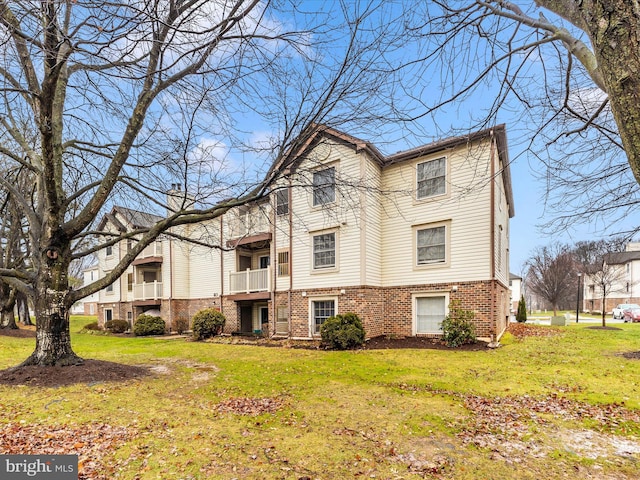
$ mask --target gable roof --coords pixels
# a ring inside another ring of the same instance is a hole
[[[126,232],[129,228],[130,230],[149,228],[159,221],[164,219],[163,217],[153,214],[139,211],[119,206],[114,206],[111,211],[105,215],[98,226],[98,230],[103,230],[108,222],[112,223],[120,232]],[[122,223],[119,219],[118,216],[122,218],[127,224]]]

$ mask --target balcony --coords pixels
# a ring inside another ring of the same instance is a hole
[[[236,294],[243,293],[247,294],[257,292],[270,292],[271,267],[266,268],[253,270],[249,269],[241,272],[230,272],[229,277],[229,288],[231,294]]]
[[[134,283],[133,286],[134,301],[143,300],[154,300],[161,299],[163,291],[163,286],[162,282],[153,281],[155,282]]]

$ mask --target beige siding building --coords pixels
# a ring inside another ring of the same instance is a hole
[[[338,313],[355,312],[362,318],[368,338],[380,335],[441,335],[440,325],[452,300],[475,312],[477,334],[486,339],[498,337],[506,329],[510,306],[509,283],[509,219],[514,215],[505,128],[500,126],[462,137],[451,138],[389,156],[382,155],[373,145],[341,132],[321,127],[303,149],[292,153],[285,169],[281,164],[280,178],[267,201],[237,208],[211,223],[188,226],[180,234],[225,248],[209,248],[168,238],[159,240],[153,260],[135,259],[128,284],[125,278],[109,292],[101,292],[101,312],[119,302],[127,307],[111,307],[113,317],[133,319],[144,310],[157,309],[170,326],[176,317],[189,318],[201,307],[216,306],[227,316],[226,333],[247,333],[305,339],[317,337],[323,320]],[[154,298],[140,298],[140,291],[161,280],[162,286],[155,285]],[[104,253],[98,266],[108,272],[109,256]],[[107,219],[102,228],[119,228]],[[110,215],[124,225],[116,210]]]

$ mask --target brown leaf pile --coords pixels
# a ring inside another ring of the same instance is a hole
[[[544,337],[558,335],[563,331],[557,328],[552,328],[544,326],[534,325],[528,325],[524,323],[511,323],[508,327],[508,332],[518,338],[531,337]]]
[[[231,413],[239,415],[256,416],[266,413],[275,413],[283,407],[284,403],[282,399],[265,397],[267,398],[232,398],[219,403],[216,407],[216,410],[221,413]]]
[[[109,473],[114,467],[103,464],[103,458],[112,453],[114,449],[134,435],[127,427],[116,427],[106,424],[94,424],[75,426],[34,424],[28,425],[13,423],[0,426],[0,453],[16,455],[79,455],[79,479],[106,480],[113,477]]]

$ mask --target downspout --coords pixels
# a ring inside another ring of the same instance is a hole
[[[220,283],[221,288],[220,291],[220,312],[224,314],[224,310],[223,306],[224,304],[223,300],[224,288],[224,251],[223,244],[224,246],[223,239],[224,239],[223,232],[223,217],[221,214],[219,224],[220,222]]]
[[[490,271],[491,279],[491,294],[492,298],[490,312],[493,331],[491,341],[495,341],[495,336],[497,332],[496,305],[497,304],[496,291],[496,280],[495,257],[495,153],[494,145],[495,143],[493,128],[490,132],[490,195],[490,230],[491,234],[490,239],[490,257],[491,267]]]
[[[173,242],[172,238],[169,238],[169,262],[170,260],[169,269],[169,312],[172,326],[174,325],[173,310],[173,302],[172,298],[173,290],[173,271],[174,261],[173,250],[172,246]]]
[[[293,281],[293,237],[292,214],[293,209],[292,198],[292,191],[291,176],[288,177],[288,189],[289,211],[288,215],[289,231],[289,277],[288,300],[288,323],[289,337],[291,337],[292,329],[292,310],[291,312]]]
[[[270,264],[272,271],[271,307],[272,321],[271,323],[272,327],[272,333],[268,334],[270,338],[276,335],[277,311],[277,307],[275,299],[277,287],[277,271],[278,267],[277,260],[277,230],[276,226],[277,218],[277,201],[275,197],[271,200],[274,202],[272,207],[271,216],[272,220],[270,224],[272,232],[272,239],[270,249],[270,258],[271,256]]]

